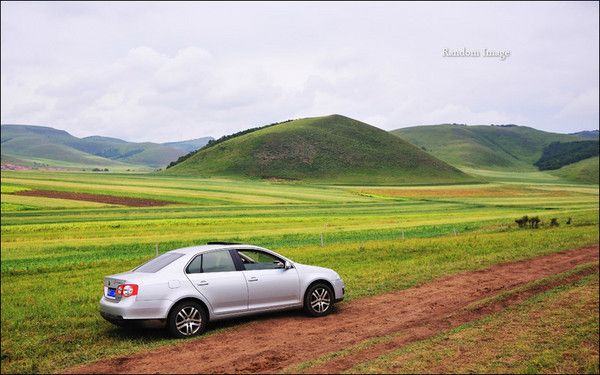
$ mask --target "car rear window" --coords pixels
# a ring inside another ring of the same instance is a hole
[[[140,266],[133,271],[135,272],[153,273],[158,271],[184,255],[180,253],[173,253],[169,252],[154,258],[148,262]]]

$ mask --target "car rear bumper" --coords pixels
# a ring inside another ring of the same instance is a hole
[[[101,316],[106,320],[110,322],[118,321],[122,321],[125,319],[120,315],[114,315],[101,310],[100,313]]]
[[[105,297],[100,300],[100,312],[101,316],[108,320],[150,319],[165,319],[171,306],[172,302],[168,300],[162,300],[140,301],[132,297],[116,302]]]

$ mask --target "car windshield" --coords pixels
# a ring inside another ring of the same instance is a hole
[[[169,252],[156,257],[144,264],[134,269],[134,272],[154,273],[158,271],[184,255],[180,253],[175,253]]]

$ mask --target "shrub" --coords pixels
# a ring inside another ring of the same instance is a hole
[[[533,229],[537,229],[539,226],[539,224],[541,221],[538,216],[533,217],[529,218],[529,223],[531,228]]]
[[[526,227],[527,223],[528,223],[529,219],[527,215],[526,215],[519,219],[517,219],[514,221],[518,224],[519,228],[523,228]]]
[[[533,217],[529,217],[526,215],[514,221],[518,224],[519,228],[527,228],[527,227],[535,229],[540,227],[539,226],[541,219],[537,216]]]

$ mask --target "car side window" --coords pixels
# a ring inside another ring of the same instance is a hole
[[[187,274],[188,273],[201,273],[202,271],[202,255],[197,255],[189,264],[186,269]]]
[[[254,270],[277,269],[284,268],[284,262],[279,258],[265,252],[254,250],[238,250],[241,260],[246,270]]]
[[[237,271],[233,260],[229,252],[230,251],[217,251],[215,252],[206,253],[202,255],[202,263],[201,268],[203,273],[214,272],[222,272]]]

